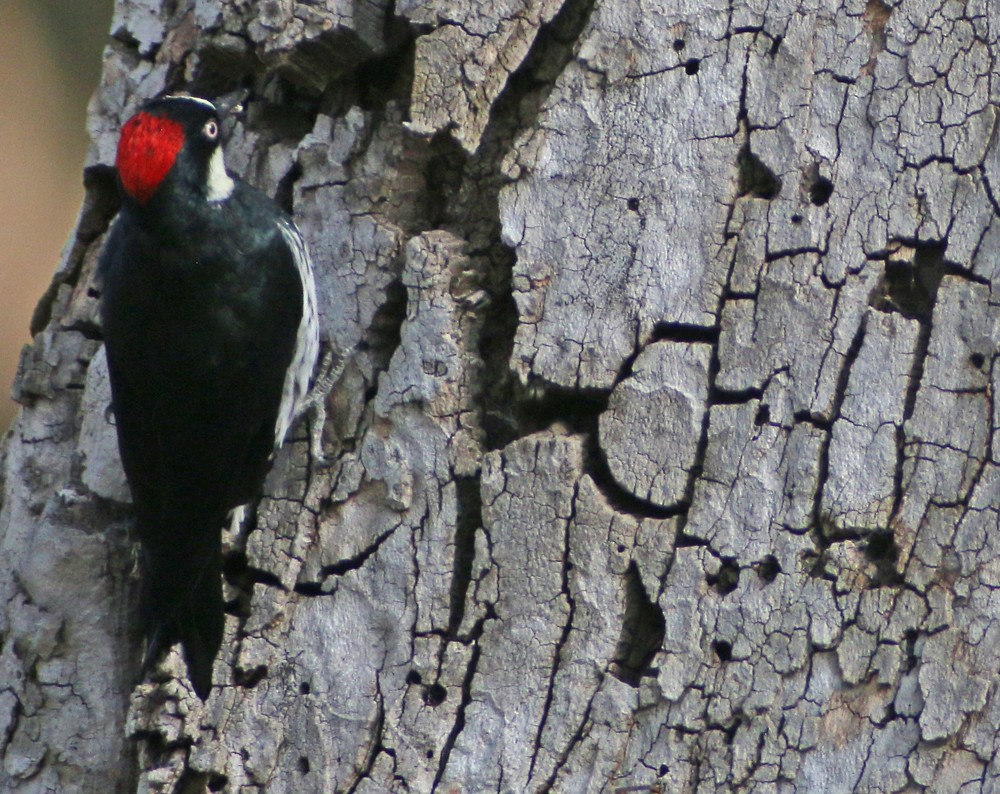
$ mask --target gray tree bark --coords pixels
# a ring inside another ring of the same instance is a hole
[[[81,221],[39,312],[14,390],[24,409],[3,444],[0,538],[0,790],[15,792],[322,792],[999,791],[1000,409],[996,406],[1000,245],[996,62],[1000,9],[990,0],[701,0],[571,0],[246,2],[118,0],[101,84],[90,106],[92,144]],[[291,206],[317,261],[324,330],[348,365],[330,401],[329,469],[310,461],[305,429],[280,454],[252,519],[226,542],[231,613],[212,697],[203,705],[187,688],[176,652],[152,680],[137,683],[135,544],[115,446],[97,312],[96,260],[115,209],[112,165],[119,126],[141,102],[166,89],[245,81],[255,92],[227,147],[230,167]]]

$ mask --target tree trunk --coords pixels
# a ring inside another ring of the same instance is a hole
[[[992,0],[773,0],[575,0],[244,2],[118,0],[102,83],[92,103],[88,191],[75,239],[40,306],[14,391],[24,408],[3,445],[0,526],[0,791],[327,792],[992,791],[998,784],[1000,561],[997,379],[1000,179],[995,68],[1000,14]],[[138,683],[135,542],[115,445],[97,311],[95,264],[116,205],[112,166],[119,127],[141,102],[167,89],[212,92],[244,83],[254,91],[227,147],[230,167],[292,209],[316,260],[324,331],[347,365],[330,401],[326,468],[310,459],[305,425],[280,453],[255,512],[240,532],[227,535],[227,634],[207,704],[191,695],[176,651],[152,679]]]

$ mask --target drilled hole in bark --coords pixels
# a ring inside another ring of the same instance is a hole
[[[224,775],[216,773],[210,773],[208,785],[208,790],[214,792],[223,791],[228,783],[228,777]]]
[[[300,756],[298,760],[298,769],[301,774],[308,774],[310,771],[310,763],[308,757],[304,756]]]
[[[665,764],[661,764],[658,770],[658,776],[662,777],[666,776],[670,770],[669,766]]]
[[[673,43],[673,47],[675,51],[680,52],[685,48],[686,44],[685,40],[678,38]]]
[[[829,200],[833,191],[833,182],[823,176],[817,176],[812,183],[809,190],[811,203],[816,206],[824,206]]]
[[[869,537],[865,551],[867,557],[874,562],[895,562],[898,558],[899,550],[895,543],[892,532],[879,532],[873,534]]]
[[[774,555],[766,555],[757,567],[757,572],[761,579],[768,583],[773,582],[781,571],[781,567],[777,559]]]
[[[405,679],[406,685],[418,685],[422,683],[422,675],[418,671],[414,670],[410,670],[407,674]]]
[[[249,670],[245,670],[239,667],[235,668],[233,675],[234,683],[238,686],[248,689],[256,687],[268,674],[268,667],[265,665],[259,665]]]
[[[882,531],[871,534],[867,539],[864,549],[866,557],[876,565],[876,572],[871,581],[871,587],[896,586],[902,581],[902,576],[896,569],[897,562],[899,557],[899,550],[891,531]]]
[[[447,697],[447,690],[438,682],[427,687],[424,691],[423,696],[424,704],[432,707],[436,707],[445,701]]]
[[[732,592],[737,589],[740,575],[740,569],[735,559],[731,557],[726,557],[722,559],[719,570],[716,574],[710,574],[705,577],[708,584],[714,587],[719,594],[724,595]]]
[[[982,353],[974,352],[969,357],[969,362],[974,368],[978,369],[982,369],[985,363],[985,357]]]
[[[770,408],[766,403],[761,403],[756,413],[754,420],[755,426],[760,427],[768,423],[771,417]]]
[[[716,640],[712,642],[712,650],[720,661],[725,662],[729,662],[732,658],[732,645],[730,642],[722,640]]]
[[[617,548],[618,553],[624,553],[626,550],[626,546],[622,544],[618,544],[616,548]]]
[[[428,749],[425,754],[427,759],[433,759],[433,758],[435,754],[433,749]]]
[[[636,197],[632,197],[627,200],[627,209],[633,212],[638,212],[640,204],[640,200]]]
[[[780,191],[781,181],[769,167],[760,160],[750,149],[749,144],[745,144],[740,150],[737,156],[738,178],[738,196],[744,196],[749,195],[755,198],[770,200],[776,197]]]
[[[625,573],[626,605],[622,628],[611,669],[613,674],[624,683],[637,688],[642,676],[652,672],[651,664],[663,642],[665,631],[665,620],[661,609],[651,600],[642,583],[636,564],[632,562]]]
[[[939,286],[948,266],[944,257],[946,243],[915,241],[896,251],[893,258],[886,261],[884,274],[871,300],[872,306],[878,310],[888,312],[898,312],[909,319],[915,319],[928,324],[931,320]],[[906,258],[907,248],[912,249],[912,261]]]
[[[803,221],[803,216],[795,214],[790,217],[790,222],[794,225],[800,225]]]
[[[299,689],[301,695],[307,695],[311,693],[311,685],[307,682],[301,682]]]
[[[698,74],[700,67],[700,59],[692,58],[687,60],[684,65],[685,73],[690,76]]]

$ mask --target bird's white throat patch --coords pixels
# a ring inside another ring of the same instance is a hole
[[[209,201],[217,202],[230,198],[234,188],[234,181],[228,174],[226,170],[222,148],[218,146],[212,155],[209,164],[207,178],[207,197]]]

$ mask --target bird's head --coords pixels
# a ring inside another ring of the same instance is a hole
[[[204,99],[186,96],[166,96],[146,103],[123,127],[117,151],[116,164],[122,188],[125,194],[140,206],[146,206],[167,182],[180,189],[193,192],[211,202],[224,201],[232,192],[235,183],[226,171],[221,144],[220,129],[221,111],[215,104]]]

